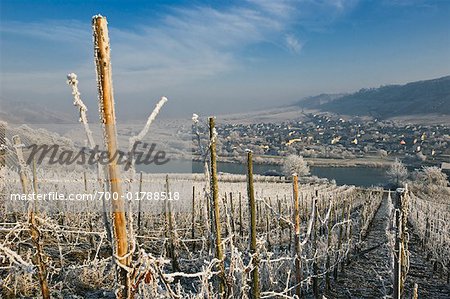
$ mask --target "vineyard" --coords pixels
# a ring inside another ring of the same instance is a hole
[[[135,184],[142,190],[154,189],[158,186],[173,190],[190,190],[192,197],[167,205],[150,201],[154,210],[139,213],[136,202],[129,203],[128,228],[130,235],[130,254],[132,261],[127,270],[132,281],[132,293],[144,298],[193,298],[216,297],[222,291],[222,297],[242,298],[251,297],[270,298],[319,297],[323,294],[332,298],[344,288],[341,277],[352,260],[370,251],[366,237],[370,233],[373,220],[379,209],[387,209],[391,199],[390,195],[380,189],[361,189],[349,186],[301,184],[296,185],[296,181],[280,181],[264,177],[255,177],[253,185],[254,198],[249,200],[247,178],[237,175],[218,176],[219,196],[218,207],[205,196],[205,181],[201,175],[175,175],[169,176],[145,174]],[[92,298],[113,296],[118,283],[115,277],[117,262],[114,258],[111,234],[107,233],[99,202],[76,203],[78,207],[71,207],[69,202],[56,202],[53,208],[41,207],[39,202],[34,208],[34,219],[31,224],[24,203],[3,201],[1,230],[2,238],[1,245],[3,297],[35,297],[41,292],[38,280],[45,278],[51,297],[75,298],[79,296]],[[425,249],[434,264],[435,272],[443,276],[448,272],[448,211],[440,203],[428,198],[421,199],[411,194],[410,199],[409,223],[421,241],[419,246]],[[86,180],[83,173],[65,173],[65,180],[61,180],[62,173],[38,172],[35,180],[40,192],[57,189],[69,193],[82,189],[91,190],[99,184],[92,173]],[[11,170],[3,169],[2,191],[7,194],[20,192],[21,185],[19,175]],[[384,261],[387,278],[385,287],[386,297],[392,290],[392,271],[389,259]],[[375,274],[367,271],[367,276],[355,283],[363,283]],[[393,233],[390,226],[381,228],[386,235]],[[221,221],[212,221],[216,207]],[[394,250],[393,244],[381,244],[389,250]],[[223,255],[220,260],[217,255],[219,245]],[[25,212],[17,212],[19,203]],[[219,228],[221,242],[217,243]]]
[[[134,235],[134,261],[132,274],[135,278],[136,290],[145,297],[171,296],[184,298],[195,295],[200,297],[216,295],[218,285],[223,284],[225,293],[234,297],[245,297],[257,282],[262,297],[288,296],[300,292],[322,292],[321,281],[329,288],[330,280],[337,275],[338,266],[343,263],[351,252],[360,246],[372,218],[382,198],[381,190],[358,190],[354,187],[299,185],[297,210],[294,205],[292,183],[264,181],[263,177],[254,182],[255,204],[250,207],[244,177],[231,177],[236,182],[221,182],[219,208],[223,258],[223,263],[214,257],[217,249],[211,234],[215,229],[209,220],[211,209],[203,193],[204,181],[199,178],[168,177],[168,189],[186,189],[188,184],[192,185],[191,212],[165,212],[159,206],[159,212],[146,212],[140,217],[134,212],[131,219]],[[86,205],[81,213],[70,213],[70,206],[60,210],[56,208],[47,214],[37,212],[35,219],[49,283],[55,292],[60,288],[83,295],[98,288],[106,290],[114,284],[114,265],[110,255],[111,248],[100,213],[93,212],[99,207]],[[7,213],[9,221],[2,223],[2,231],[5,235],[1,250],[6,258],[4,283],[9,286],[9,294],[31,296],[39,291],[38,285],[33,283],[34,275],[31,252],[34,248],[29,231],[26,214]],[[66,183],[59,183],[57,188],[69,192],[82,188],[92,189],[96,181],[91,179],[85,187],[82,174],[71,174]],[[142,190],[153,188],[158,184],[166,184],[164,176],[143,175]],[[8,193],[19,192],[20,184],[17,174],[9,173]],[[40,192],[55,189],[54,180],[38,179]],[[251,253],[251,231],[256,231],[256,246]],[[250,230],[252,208],[256,214],[256,220]],[[258,281],[249,282],[255,273],[260,273]],[[5,212],[18,208],[5,205]],[[293,215],[300,218],[293,221]]]
[[[246,175],[221,174],[217,168],[216,144],[218,137],[213,116],[208,119],[206,137],[200,132],[198,116],[193,116],[194,145],[205,163],[204,174],[151,174],[136,171],[134,156],[129,157],[127,168],[121,167],[114,157],[104,168],[101,164],[82,170],[26,163],[23,136],[5,134],[1,150],[8,163],[3,161],[0,174],[0,278],[2,298],[307,298],[419,298],[448,298],[450,294],[449,282],[450,254],[450,192],[447,186],[432,188],[411,182],[394,191],[309,181],[294,172],[284,178],[253,175],[253,152],[246,151]],[[110,158],[117,151],[116,128],[106,19],[96,15],[93,20],[97,77],[104,142]],[[70,74],[68,78],[90,150],[96,145],[86,117],[86,107],[81,100],[76,75]],[[167,99],[162,97],[141,132],[130,139],[130,148],[144,137]],[[27,200],[13,195],[48,194],[53,196],[64,195],[57,200]],[[86,194],[82,200],[68,200],[68,194]]]

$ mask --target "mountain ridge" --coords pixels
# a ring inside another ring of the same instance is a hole
[[[386,85],[375,88],[365,88],[353,93],[340,96],[331,94],[323,94],[316,96],[303,99],[296,104],[301,107],[318,109],[324,112],[331,112],[344,115],[361,116],[365,115],[380,118],[388,118],[409,115],[439,114],[444,115],[450,115],[450,76],[445,76],[440,78],[411,82],[401,85]],[[332,99],[321,103],[321,100]],[[315,99],[319,102],[310,101]]]

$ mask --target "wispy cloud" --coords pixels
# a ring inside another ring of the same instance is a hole
[[[82,26],[81,21],[71,20],[66,20],[62,21],[58,20],[49,20],[51,21],[37,22],[17,22],[19,21],[2,22],[2,26],[0,30],[2,34],[14,35],[18,37],[31,37],[39,40],[54,41],[64,43],[83,43],[88,43],[91,41],[84,39],[91,34],[86,31],[87,26]]]
[[[228,71],[240,66],[240,58],[238,52],[248,46],[266,42],[286,45],[288,50],[298,54],[304,44],[296,37],[287,33],[294,27],[311,22],[311,14],[318,13],[331,16],[348,7],[348,3],[355,1],[327,0],[318,3],[308,0],[293,1],[289,0],[248,0],[240,5],[221,9],[201,6],[172,8],[166,15],[151,24],[144,24],[131,30],[118,29],[112,23],[110,27],[115,71],[124,74],[134,74],[147,77],[151,80],[162,83],[213,75]],[[30,36],[35,39],[41,39],[59,43],[62,50],[66,46],[74,47],[79,46],[81,51],[85,51],[86,45],[91,44],[90,27],[78,21],[48,22],[27,24],[15,22],[2,24],[2,33]],[[86,61],[81,65],[89,65]]]
[[[286,44],[288,49],[295,53],[299,53],[300,52],[302,48],[302,44],[295,36],[291,34],[287,34],[285,38]]]
[[[219,76],[245,67],[245,63],[252,60],[264,61],[264,57],[246,57],[244,53],[249,46],[274,45],[279,49],[284,49],[287,55],[299,53],[306,42],[294,34],[298,28],[305,30],[325,26],[336,16],[350,9],[356,0],[324,0],[319,2],[308,0],[248,0],[220,9],[209,6],[186,6],[169,8],[165,14],[133,28],[117,27],[113,22],[109,23],[115,87],[124,94],[146,94],[152,89],[174,90],[179,86],[214,76]],[[0,79],[3,88],[2,97],[28,98],[32,94],[44,94],[50,90],[58,100],[65,94],[64,86],[52,89],[51,86],[64,80],[65,73],[75,71],[83,78],[93,81],[92,42],[91,28],[89,21],[83,22],[76,20],[54,20],[31,23],[3,21],[0,30],[3,38],[9,39],[9,44],[13,44],[6,53],[13,62],[4,65]],[[23,59],[23,52],[31,41],[40,42],[44,47],[35,46],[33,50],[35,57],[28,57],[29,61]],[[23,82],[27,82],[28,91],[21,88]],[[23,64],[22,70],[17,69],[19,64]],[[15,48],[23,49],[16,53]],[[90,95],[94,97],[93,90]]]

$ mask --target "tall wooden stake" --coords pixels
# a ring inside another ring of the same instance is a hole
[[[239,193],[239,215],[240,231],[240,235],[242,239],[243,236],[243,225],[242,208],[242,196],[240,191]]]
[[[248,150],[247,155],[247,188],[249,201],[250,211],[250,232],[251,236],[250,251],[253,256],[253,269],[251,273],[252,279],[252,286],[250,294],[250,298],[260,298],[259,276],[258,261],[257,249],[256,238],[256,222],[257,222],[255,194],[254,195],[253,175],[252,152]]]
[[[36,255],[33,259],[33,262],[37,269],[37,274],[41,288],[41,294],[44,299],[50,299],[50,293],[48,285],[47,276],[47,272],[45,262],[44,263],[45,258],[43,250],[43,246],[41,240],[41,234],[36,224],[34,216],[34,208],[31,208],[28,215],[29,219],[28,219],[30,231],[31,239],[36,249]],[[19,164],[19,172],[22,188],[24,194],[28,195],[30,190],[29,187],[28,178],[26,172],[26,164],[23,155],[21,138],[17,135],[13,137],[13,141],[17,156]]]
[[[279,247],[282,248],[282,240],[283,228],[282,221],[281,217],[283,216],[282,214],[282,210],[281,201],[277,194],[277,198],[278,212],[280,218],[278,222],[279,230],[279,234],[278,239],[279,243]]]
[[[341,255],[340,253],[342,248],[343,230],[343,224],[341,224],[339,228],[339,232],[337,249],[338,249],[336,254],[335,257],[335,265],[333,271],[333,277],[336,282],[338,275],[339,262],[338,262],[341,257]],[[346,203],[345,199],[344,199],[341,207],[342,209],[341,214],[341,218],[340,218],[343,222],[345,219],[345,215]]]
[[[334,217],[334,213],[335,207],[333,203],[332,204],[330,217],[328,221],[327,234],[327,250],[326,269],[330,269],[331,258],[330,254],[331,250],[332,234],[332,230]],[[326,271],[325,282],[325,288],[328,292],[329,291],[331,287],[330,278],[330,271]]]
[[[34,158],[33,159],[33,165],[32,169],[33,181],[33,191],[36,196],[37,196],[38,192],[37,173],[36,172],[36,162]],[[37,201],[34,201],[33,204],[33,212],[36,213],[37,213]]]
[[[215,121],[214,117],[209,117],[210,148],[211,168],[211,191],[214,207],[214,229],[215,235],[216,257],[218,259],[221,261],[220,266],[220,272],[219,293],[223,294],[225,290],[224,263],[223,248],[221,236],[220,210],[218,185],[217,168],[216,143],[217,139],[217,133],[215,127]]]
[[[396,232],[395,247],[394,276],[394,287],[393,298],[398,299],[402,297],[402,295],[406,278],[407,266],[407,249],[408,245],[407,238],[407,222],[409,203],[407,185],[406,188],[398,188],[396,191],[396,198],[395,202],[396,212]]]
[[[192,191],[192,227],[191,238],[194,240],[195,236],[195,186],[193,186]],[[195,252],[195,250],[196,242],[194,241],[191,242],[193,243],[192,248],[193,252]]]
[[[104,136],[109,159],[108,168],[111,197],[117,198],[112,201],[112,209],[114,229],[113,228],[116,244],[116,255],[119,263],[125,267],[118,267],[117,271],[119,283],[118,298],[129,298],[131,285],[127,272],[124,268],[130,264],[130,258],[126,256],[128,252],[128,246],[125,211],[121,182],[119,171],[117,164],[118,156],[117,136],[115,118],[114,101],[112,83],[112,73],[110,55],[110,43],[108,34],[107,21],[105,17],[98,15],[93,17],[94,47],[95,61],[96,65],[100,112],[103,123]]]
[[[320,211],[317,204],[317,193],[316,191],[316,196],[314,200],[313,201],[313,209],[315,209],[317,217],[316,215],[313,220],[313,242],[312,246],[314,251],[317,252],[317,240],[318,236],[317,227],[317,220],[319,216]],[[317,258],[315,258],[313,262],[313,288],[314,298],[319,299],[319,286],[318,271],[318,267]]]
[[[3,179],[3,173],[1,172],[3,167],[6,165],[6,125],[8,125],[4,122],[0,121],[0,178]],[[2,217],[6,216],[6,210],[5,206],[6,200],[6,194],[3,193],[5,192],[1,192],[0,197],[0,217]]]
[[[165,212],[166,226],[166,238],[168,238],[168,254],[172,260],[172,268],[173,272],[179,272],[179,265],[177,255],[178,252],[177,247],[175,221],[173,213],[173,209],[171,199],[167,199],[165,202],[166,206]],[[170,176],[166,175],[166,194],[170,194],[169,183],[169,177]]]
[[[302,278],[301,267],[301,259],[300,236],[300,224],[299,197],[298,182],[298,178],[297,174],[293,174],[293,188],[294,210],[294,221],[295,235],[294,239],[295,257],[295,263],[296,291],[296,295],[301,299],[301,282]]]
[[[140,199],[138,203],[138,216],[137,221],[138,231],[139,233],[141,232],[141,228],[142,210],[142,203],[141,196],[143,181],[143,174],[141,170],[139,180],[139,199]]]
[[[7,123],[0,121],[0,169],[6,165],[6,129]]]
[[[234,235],[235,233],[235,224],[234,215],[235,215],[233,199],[233,194],[231,191],[229,194],[230,202],[230,206],[231,212],[230,210],[231,216],[231,228]]]

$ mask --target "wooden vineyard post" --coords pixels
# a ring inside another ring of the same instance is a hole
[[[170,198],[165,200],[165,224],[166,238],[168,238],[168,244],[167,248],[168,250],[168,254],[172,261],[172,272],[179,272],[179,265],[177,255],[178,251],[176,247],[177,244],[175,226],[174,222],[175,222],[173,214],[173,208]],[[170,176],[166,175],[166,181],[165,186],[167,195],[170,194],[169,183],[169,177]]]
[[[84,170],[83,174],[84,190],[85,194],[88,194],[88,191],[87,174]],[[91,246],[91,248],[95,248],[95,241],[94,235],[90,234],[89,237],[89,242]],[[89,231],[92,232],[94,231],[94,226],[93,228],[94,223],[93,222],[89,222],[88,227],[89,225]],[[86,201],[86,207],[88,212],[86,213],[90,214],[89,205],[89,201]],[[35,175],[35,168],[33,163],[33,178]],[[36,190],[36,186],[34,189]]]
[[[8,125],[4,122],[0,121],[0,169],[6,165],[6,125]]]
[[[37,196],[38,192],[38,186],[36,168],[36,162],[34,158],[33,157],[32,172],[32,177],[33,191],[36,196]],[[37,201],[34,201],[33,204],[33,212],[36,213],[37,213]]]
[[[29,185],[25,167],[26,164],[23,157],[22,146],[21,140],[19,136],[17,135],[13,137],[13,141],[17,156],[19,164],[19,174],[22,187],[22,190],[24,194],[28,194],[29,192]]]
[[[404,188],[398,188],[396,191],[396,198],[395,202],[396,214],[395,212],[396,233],[394,253],[394,288],[393,299],[400,299],[402,295],[406,278],[406,274],[408,266],[407,264],[408,260],[407,255],[408,246],[407,241],[407,222],[409,203],[409,201],[407,186]]]
[[[413,294],[412,298],[414,299],[418,299],[418,285],[416,282],[414,285]]]
[[[339,263],[339,259],[341,258],[342,240],[343,230],[343,225],[342,223],[339,227],[338,243],[337,248],[338,249],[336,254],[335,261],[335,265],[333,271],[333,276],[335,281],[337,280]],[[345,215],[345,209],[346,203],[345,199],[343,199],[341,207],[342,211],[341,212],[341,216],[340,220],[343,221],[344,221]]]
[[[281,201],[277,194],[277,203],[278,207],[279,221],[278,220],[279,232],[278,239],[279,247],[282,248],[282,237],[283,233],[282,216],[282,210]]]
[[[316,252],[317,249],[317,240],[320,234],[319,234],[317,226],[318,219],[320,214],[320,210],[318,204],[317,205],[318,197],[318,190],[316,190],[316,194],[314,199],[313,202],[313,210],[314,208],[316,212],[316,216],[313,219],[313,247]],[[314,297],[317,299],[319,298],[319,289],[318,268],[318,263],[317,258],[314,258],[313,265],[313,287]]]
[[[294,211],[294,227],[295,233],[294,238],[295,260],[295,266],[296,288],[296,295],[301,299],[301,282],[302,278],[301,271],[301,259],[300,236],[300,218],[299,201],[298,178],[298,174],[293,174],[292,179],[293,177],[293,189]]]
[[[399,253],[401,252],[400,229],[400,212],[396,208],[395,213],[396,234],[395,238],[394,257],[394,284],[393,299],[400,299],[401,293],[401,281],[400,283],[401,275],[401,268],[400,266],[401,258],[399,258]]]
[[[1,172],[3,168],[6,164],[6,127],[7,123],[0,121],[0,176],[1,178],[3,174]],[[5,209],[6,196],[4,192],[0,192],[0,217],[2,217],[6,216],[6,207]]]
[[[137,221],[138,233],[142,232],[141,231],[142,213],[142,203],[141,196],[143,181],[143,174],[141,170],[139,178],[139,192],[138,199],[139,197],[138,206],[138,214]]]
[[[230,201],[231,217],[231,225],[232,233],[235,234],[235,224],[234,215],[235,215],[233,199],[233,194],[231,191],[229,194]]]
[[[256,206],[257,210],[256,208],[257,215],[256,213],[257,225],[259,225],[260,224],[262,220],[260,219],[262,219],[261,214],[261,204],[258,200],[258,202],[256,202]]]
[[[215,235],[216,257],[220,261],[220,270],[219,293],[223,294],[225,290],[224,264],[223,247],[221,236],[220,210],[218,185],[217,168],[216,148],[217,134],[215,127],[215,121],[214,117],[209,117],[210,148],[211,168],[211,191],[214,207],[214,229]]]
[[[194,253],[195,251],[195,246],[196,244],[194,240],[195,236],[195,186],[193,186],[192,191],[192,227],[191,238],[193,239],[192,244],[193,242],[192,249]]]
[[[351,251],[352,247],[352,234],[353,230],[351,218],[351,215],[353,207],[353,197],[351,196],[350,195],[349,208],[347,219],[348,222],[347,227],[348,232],[347,234],[347,238],[350,249]],[[346,258],[346,262],[348,265],[349,259],[349,255],[347,255]]]
[[[270,223],[270,215],[269,210],[267,206],[265,206],[266,222],[266,237],[267,247],[269,251],[272,251],[272,246],[270,236],[270,228],[271,230]]]
[[[48,286],[47,275],[47,271],[46,266],[44,262],[45,259],[41,239],[41,234],[35,222],[34,214],[34,210],[35,209],[31,208],[28,215],[29,219],[28,219],[31,237],[32,242],[36,249],[36,254],[33,259],[33,263],[37,269],[37,274],[40,284],[42,297],[45,299],[50,299],[50,291]],[[28,178],[26,172],[26,164],[23,156],[22,145],[23,147],[20,137],[17,135],[13,137],[13,142],[17,157],[19,165],[19,171],[20,179],[22,186],[22,190],[24,194],[29,194],[30,188]]]
[[[346,201],[347,205],[346,206],[346,212],[347,214],[343,216],[343,221],[347,221],[346,222],[343,226],[343,230],[342,243],[340,244],[347,244],[349,239],[349,230],[348,228],[350,224],[349,219],[350,221],[351,205],[351,197],[348,197]],[[345,269],[345,259],[344,261],[345,256],[343,254],[340,264],[341,269],[341,273],[344,273]]]
[[[126,224],[125,209],[120,176],[117,164],[118,157],[117,134],[116,129],[114,103],[112,83],[112,74],[110,56],[110,43],[108,34],[107,21],[105,17],[98,15],[93,17],[94,49],[97,77],[97,81],[99,97],[99,104],[101,117],[103,124],[104,138],[109,160],[108,169],[111,197],[116,199],[112,201],[113,227],[115,242],[115,251],[119,265],[117,270],[119,285],[119,289],[117,293],[117,298],[127,298],[130,296],[131,284],[126,268],[130,263],[130,258],[127,256],[128,252],[128,245]]]
[[[250,252],[253,256],[253,269],[251,273],[252,281],[252,285],[250,293],[250,297],[254,299],[260,298],[259,279],[259,273],[258,264],[259,264],[257,252],[256,235],[256,229],[257,215],[253,181],[253,172],[252,155],[252,151],[248,150],[247,153],[247,189],[249,202],[250,212]]]
[[[330,283],[330,266],[331,258],[330,254],[331,250],[332,234],[332,228],[333,224],[335,207],[332,201],[331,211],[329,212],[331,212],[330,216],[328,220],[327,233],[327,251],[326,266],[325,268],[327,269],[325,279],[325,288],[328,292],[331,288]]]
[[[225,216],[225,219],[227,216],[227,208],[228,202],[227,197],[227,193],[225,193],[223,199],[222,197],[223,208]],[[228,224],[225,224],[225,236],[229,236],[231,232],[230,231],[230,226],[229,228]]]
[[[288,247],[288,251],[291,252],[292,240],[292,225],[290,225],[288,226],[289,230],[289,238]],[[284,196],[284,200],[287,206],[287,213],[288,215],[292,215],[292,205],[288,203],[286,195]]]
[[[87,179],[87,175],[85,171],[84,170],[83,174],[84,190],[86,194],[88,192]]]
[[[239,215],[240,231],[240,235],[242,239],[243,236],[243,227],[242,210],[242,195],[239,191]]]

